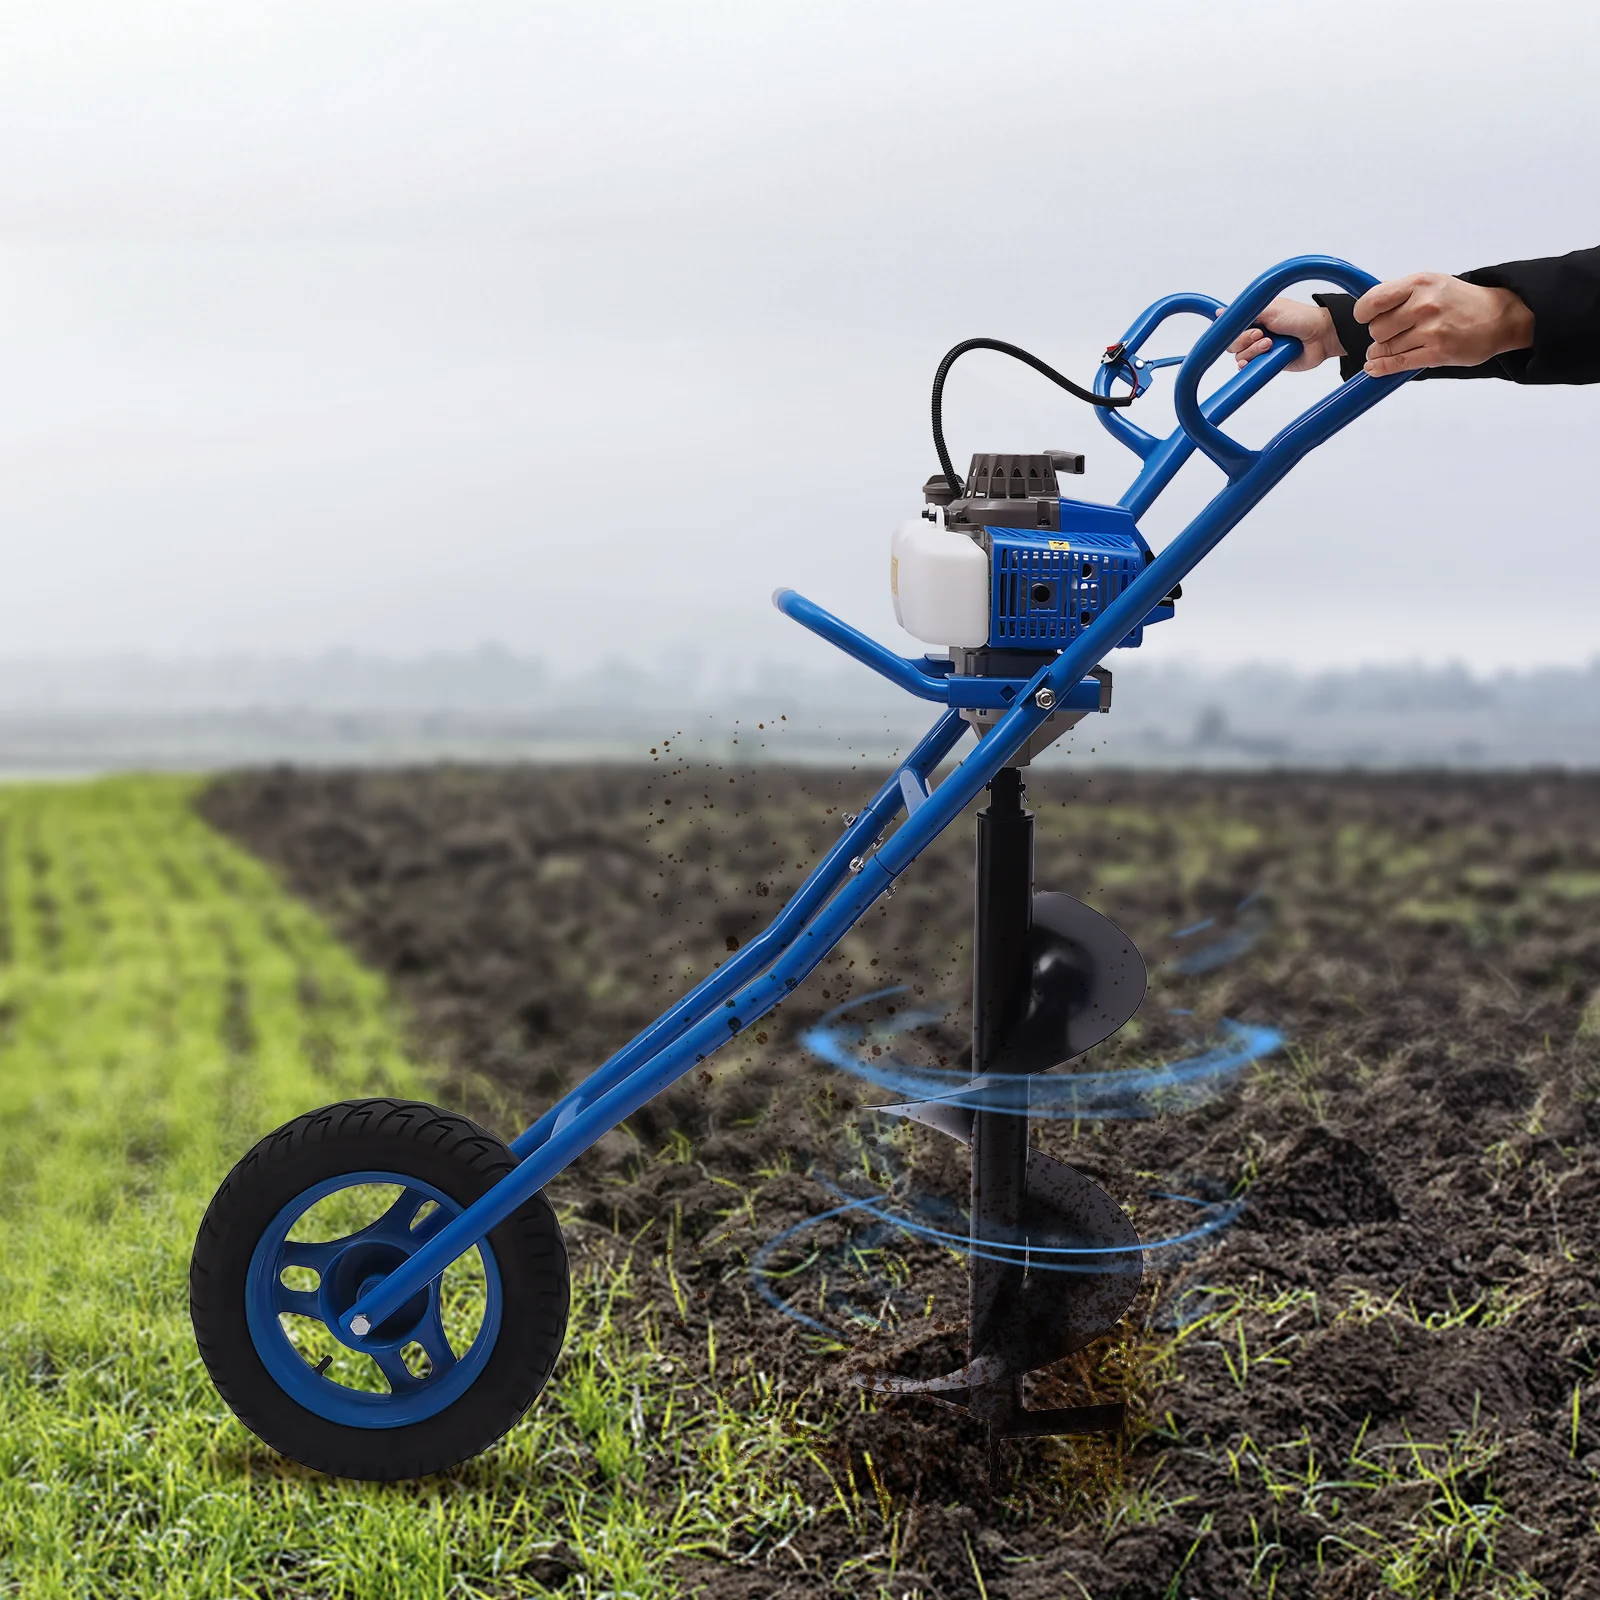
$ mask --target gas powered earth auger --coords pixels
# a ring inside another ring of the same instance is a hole
[[[1141,1283],[1141,1244],[1129,1217],[1089,1178],[1028,1146],[1030,1084],[1108,1037],[1134,1014],[1145,992],[1145,964],[1120,929],[1075,899],[1032,890],[1032,829],[1018,770],[1086,714],[1110,709],[1111,680],[1100,661],[1173,613],[1181,580],[1302,457],[1406,381],[1355,376],[1253,451],[1219,426],[1300,352],[1287,338],[1201,399],[1199,380],[1273,297],[1295,283],[1319,279],[1359,295],[1377,281],[1337,258],[1296,257],[1261,275],[1230,306],[1194,292],[1158,300],[1106,354],[1090,393],[1014,347],[975,339],[949,353],[935,378],[932,419],[941,472],[925,486],[926,509],[895,533],[890,573],[901,623],[942,653],[904,659],[789,589],[773,597],[783,613],[910,692],[947,708],[768,927],[510,1143],[432,1105],[386,1099],[351,1100],[308,1113],[263,1138],[233,1169],[207,1209],[192,1256],[191,1307],[198,1346],[219,1392],[244,1423],[275,1449],[325,1473],[377,1481],[426,1475],[481,1451],[511,1429],[550,1377],[569,1315],[567,1254],[544,1187],[598,1139],[792,993],[930,843],[988,789],[978,820],[973,1081],[957,1093],[894,1109],[971,1145],[969,1360],[940,1380],[878,1379],[883,1392],[919,1390],[985,1418],[993,1443],[1006,1436],[1116,1429],[1121,1406],[1025,1410],[1018,1379],[1116,1325]],[[1114,506],[1061,497],[1056,474],[1082,471],[1082,458],[1062,451],[977,456],[958,480],[943,439],[939,404],[951,361],[973,346],[1011,353],[1098,409],[1101,421],[1144,465]],[[1197,447],[1228,480],[1165,550],[1153,552],[1138,526],[1142,516]],[[1176,365],[1174,432],[1158,439],[1123,415],[1163,366]],[[1139,353],[1155,330],[1180,313],[1207,319],[1187,356],[1148,360]],[[935,786],[932,776],[971,727],[978,742]]]

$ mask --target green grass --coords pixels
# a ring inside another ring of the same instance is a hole
[[[1492,1474],[1501,1446],[1489,1436],[1470,1430],[1439,1444],[1409,1438],[1383,1446],[1364,1442],[1365,1429],[1345,1460],[1321,1463],[1305,1437],[1261,1448],[1248,1436],[1228,1454],[1234,1475],[1254,1469],[1280,1511],[1292,1513],[1323,1530],[1318,1550],[1330,1557],[1342,1551],[1354,1554],[1381,1582],[1384,1593],[1410,1600],[1432,1600],[1477,1594],[1491,1600],[1535,1600],[1549,1592],[1522,1569],[1510,1570],[1496,1561],[1496,1542],[1514,1520],[1495,1494]],[[1271,1592],[1281,1548],[1258,1531],[1254,1586]],[[1380,1526],[1366,1520],[1376,1510]]]
[[[404,1052],[384,987],[257,863],[206,828],[190,811],[191,786],[171,779],[0,789],[0,1319],[0,1593],[21,1596],[372,1597],[565,1595],[658,1597],[686,1592],[674,1569],[683,1556],[749,1560],[823,1516],[868,1524],[874,1510],[845,1494],[811,1505],[821,1470],[795,1400],[759,1370],[719,1370],[712,1389],[662,1355],[657,1308],[633,1290],[624,1253],[590,1249],[575,1262],[573,1321],[566,1353],[548,1392],[502,1446],[454,1474],[422,1484],[370,1488],[304,1474],[257,1444],[223,1407],[197,1358],[186,1319],[187,1258],[200,1213],[231,1162],[263,1132],[315,1104],[366,1092],[429,1095],[435,1078]]]

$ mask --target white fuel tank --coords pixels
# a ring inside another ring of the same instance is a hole
[[[969,536],[923,518],[903,522],[894,531],[891,547],[891,584],[897,621],[908,632],[925,643],[946,646],[979,647],[988,643],[990,610],[989,562],[982,548]]]

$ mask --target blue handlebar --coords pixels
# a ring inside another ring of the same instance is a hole
[[[1240,477],[1255,463],[1260,452],[1250,451],[1226,434],[1206,414],[1197,394],[1201,376],[1252,323],[1269,302],[1285,288],[1306,281],[1330,281],[1359,296],[1379,281],[1347,262],[1331,256],[1294,257],[1258,276],[1212,323],[1195,342],[1179,371],[1174,390],[1174,406],[1182,430],[1233,480]],[[1298,352],[1298,340],[1282,342]]]

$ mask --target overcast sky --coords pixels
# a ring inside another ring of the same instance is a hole
[[[825,649],[769,610],[768,591],[788,582],[900,645],[886,594],[887,538],[936,464],[927,435],[927,384],[943,350],[974,333],[1013,339],[1080,377],[1150,299],[1190,287],[1226,297],[1285,255],[1328,251],[1381,274],[1470,266],[1600,243],[1600,8],[1591,4],[1126,0],[1092,5],[801,0],[214,4],[4,0],[0,10],[0,654],[365,649],[407,654],[495,642],[552,659],[756,658],[823,665]],[[1413,384],[1311,458],[1209,560],[1147,652],[1197,660],[1567,662],[1600,651],[1600,391]],[[1115,499],[1133,465],[1086,411],[1024,371],[982,354],[957,368],[946,409],[953,452],[1085,448],[1085,497]],[[1327,385],[1323,376],[1281,379],[1237,431],[1258,440]],[[1199,464],[1177,507],[1192,509],[1219,479]],[[1180,524],[1172,514],[1149,520],[1157,543]]]

